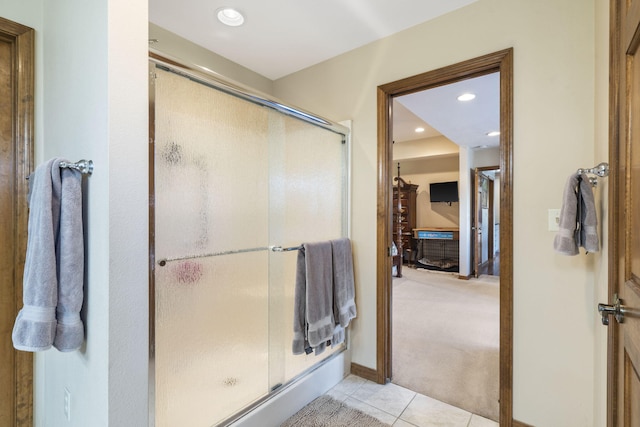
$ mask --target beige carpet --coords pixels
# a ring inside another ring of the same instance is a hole
[[[315,427],[351,427],[355,426],[368,427],[389,427],[389,425],[381,422],[375,418],[326,395],[319,397],[310,403],[283,423],[280,427],[292,427],[296,426]]]
[[[483,276],[479,279],[461,280],[450,274],[403,268],[403,278],[393,278],[393,355],[393,383],[490,419],[498,421],[499,411],[499,277]]]

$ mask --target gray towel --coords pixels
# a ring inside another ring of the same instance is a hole
[[[294,354],[299,354],[308,353],[310,348],[306,339],[306,279],[305,256],[304,247],[299,250],[297,255],[296,274],[294,293],[294,316],[293,329],[294,333],[292,349]]]
[[[307,334],[307,339],[311,347],[315,348],[329,341],[332,337],[335,325],[333,314],[333,286],[332,253],[331,242],[304,243],[305,255],[306,283],[306,320],[308,325]]]
[[[84,339],[84,329],[80,314],[83,302],[84,256],[84,249],[82,209],[81,172],[65,168],[61,170],[62,176],[62,194],[60,212],[60,222],[56,253],[58,274],[58,302],[56,308],[57,329],[53,346],[62,352],[73,351],[80,348]]]
[[[23,280],[23,307],[18,314],[12,333],[13,344],[16,349],[26,351],[40,351],[48,349],[55,343],[60,351],[69,351],[79,348],[83,339],[83,327],[79,317],[79,310],[82,304],[83,250],[80,183],[80,172],[65,170],[62,177],[59,164],[63,159],[56,158],[48,161],[38,167],[30,179],[29,212],[27,249]],[[61,318],[56,320],[56,314]]]
[[[554,239],[554,249],[559,253],[570,256],[579,254],[579,247],[584,247],[587,252],[594,252],[599,250],[599,242],[597,232],[597,219],[593,193],[587,175],[573,174],[567,180],[565,187],[559,221],[559,230]]]
[[[334,316],[341,327],[346,328],[352,319],[356,317],[353,262],[351,243],[348,238],[342,238],[331,241],[332,248],[333,264],[334,300]]]
[[[583,174],[581,182],[579,182],[580,195],[579,226],[579,246],[583,247],[588,252],[595,252],[599,251],[599,238],[597,232],[597,215],[594,197],[591,184],[587,176]]]
[[[303,250],[299,250],[296,278],[294,317],[294,331],[293,350],[294,354],[301,354],[301,349],[308,353],[311,347],[316,354],[321,354],[326,347],[327,342],[332,339],[336,323],[333,314],[333,276],[332,247],[330,241],[303,244]]]

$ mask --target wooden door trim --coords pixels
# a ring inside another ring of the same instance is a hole
[[[620,194],[620,189],[624,188],[625,172],[625,165],[620,165],[620,158],[622,147],[620,147],[623,122],[620,117],[621,105],[621,91],[625,88],[621,85],[620,74],[625,54],[622,48],[621,25],[621,6],[619,0],[610,0],[609,72],[609,165],[612,172],[608,181],[609,216],[608,223],[608,300],[613,302],[621,274],[618,267],[619,248],[620,242],[624,241],[624,227],[617,226],[623,223],[626,207],[620,204],[626,202]],[[607,427],[617,427],[619,420],[617,382],[619,371],[618,355],[619,335],[618,322],[610,322],[608,327],[607,352]]]
[[[14,215],[17,224],[15,228],[16,249],[14,257],[14,281],[15,285],[13,307],[16,316],[22,305],[22,277],[26,253],[28,212],[27,202],[28,184],[26,178],[33,169],[34,117],[34,45],[35,33],[33,29],[0,17],[0,38],[12,44],[13,77],[13,121],[14,131],[12,136],[14,143],[16,161],[13,175],[16,200]],[[33,422],[33,354],[28,352],[14,351],[15,405],[14,419],[17,426],[31,426]]]
[[[379,86],[377,90],[378,108],[377,112],[378,132],[377,245],[377,325],[376,370],[368,377],[380,383],[386,382],[391,376],[391,260],[388,249],[392,239],[390,221],[391,215],[390,166],[392,162],[392,113],[391,109],[393,97],[404,95],[474,77],[500,71],[500,142],[501,196],[500,250],[501,254],[500,275],[500,425],[508,427],[512,425],[512,388],[513,296],[512,290],[513,274],[512,244],[513,232],[513,170],[512,163],[513,139],[513,49],[512,48]]]

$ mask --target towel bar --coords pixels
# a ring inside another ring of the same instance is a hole
[[[93,171],[93,160],[87,160],[83,159],[74,163],[66,162],[60,162],[59,167],[62,168],[67,168],[76,170],[80,172],[85,175],[91,175]]]
[[[266,247],[259,247],[225,251],[202,254],[194,255],[188,255],[179,257],[167,258],[159,260],[158,263],[161,266],[165,266],[167,262],[209,257],[235,254],[251,252],[270,250],[274,252],[282,252],[289,251],[298,250],[302,248],[302,246],[292,247],[283,248],[282,246],[270,246]]]
[[[60,168],[66,168],[73,169],[78,171],[84,175],[91,175],[94,168],[92,160],[86,160],[82,159],[74,163],[66,162],[60,162],[59,165]],[[29,180],[31,176],[27,176],[26,179]]]
[[[181,256],[183,257],[166,258],[158,261],[159,266],[165,266],[167,262],[176,261],[199,258],[212,257],[226,255],[243,253],[261,251],[268,250],[272,247],[257,247],[255,248],[250,248],[244,249],[223,251],[203,254]]]
[[[579,168],[577,171],[578,174],[587,174],[598,175],[595,177],[589,177],[589,180],[593,187],[597,185],[597,177],[607,177],[609,174],[609,163],[603,162],[592,168]]]
[[[581,168],[577,170],[577,173],[580,174],[584,173],[587,174],[592,174],[597,175],[600,177],[605,177],[609,175],[609,164],[605,162],[603,162],[592,168]]]
[[[290,247],[284,248],[280,246],[272,246],[270,249],[275,252],[282,252],[299,250],[303,248],[303,247],[301,244],[300,246]]]

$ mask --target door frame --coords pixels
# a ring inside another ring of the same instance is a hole
[[[14,218],[15,222],[14,237],[16,243],[14,259],[14,278],[13,301],[8,301],[15,316],[23,305],[22,298],[22,278],[26,253],[27,239],[28,209],[27,205],[28,183],[26,179],[33,169],[34,121],[34,47],[35,33],[34,29],[0,17],[0,38],[13,45],[12,52],[12,98],[13,146],[14,168],[12,176],[15,202]],[[16,426],[31,426],[33,421],[33,353],[13,350],[13,356],[10,362],[13,366],[13,377],[11,381],[14,387],[13,400],[13,420]]]
[[[628,130],[625,123],[627,118],[620,116],[625,101],[626,82],[622,82],[620,76],[626,65],[626,53],[623,48],[622,31],[622,14],[623,2],[619,0],[609,0],[609,126],[608,133],[609,165],[611,173],[608,182],[608,202],[609,206],[608,231],[608,257],[607,262],[608,274],[608,301],[614,301],[615,296],[619,291],[619,282],[626,272],[620,270],[620,256],[626,255],[621,252],[620,247],[625,241],[625,227],[619,226],[625,218],[628,200],[623,193],[627,176],[626,165],[621,162],[621,155],[625,152],[627,143],[624,135]],[[622,369],[619,362],[620,356],[619,348],[621,331],[617,321],[610,321],[608,326],[607,341],[607,427],[614,427],[620,425],[624,417],[619,394],[618,385]]]
[[[390,250],[392,238],[391,220],[392,216],[390,187],[392,158],[392,103],[394,97],[404,95],[455,82],[500,71],[500,167],[501,171],[500,230],[500,250],[501,254],[500,275],[500,383],[499,391],[500,407],[500,426],[507,427],[512,426],[513,386],[512,348],[513,326],[513,256],[513,168],[512,164],[513,150],[513,47],[504,50],[379,86],[377,90],[378,109],[377,117],[378,131],[377,243],[377,326],[376,371],[370,370],[370,379],[382,384],[390,380],[392,373],[391,363],[392,337],[391,317],[392,297],[391,261]],[[354,371],[361,372],[367,370],[355,367]]]

